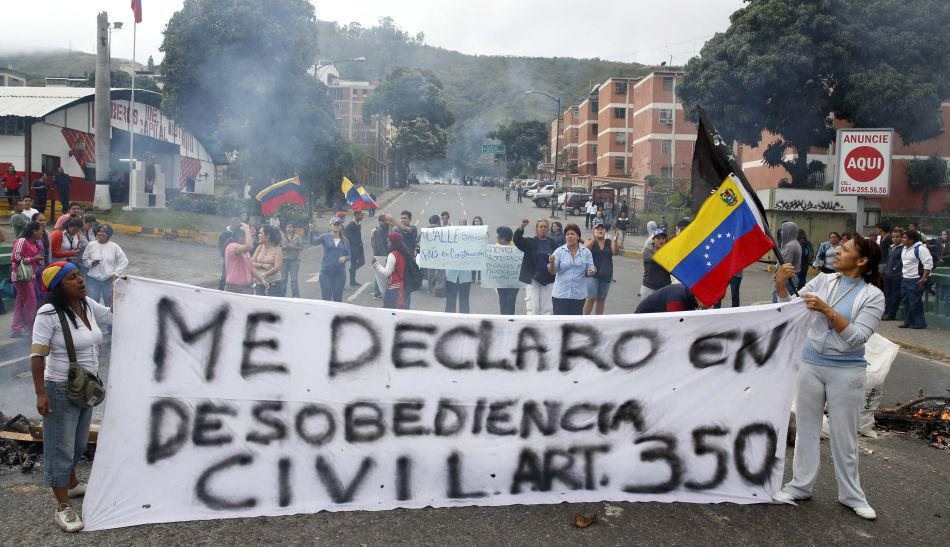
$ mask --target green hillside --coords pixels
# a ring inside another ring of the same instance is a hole
[[[83,76],[91,73],[95,70],[96,54],[58,49],[25,53],[0,53],[0,66],[12,68],[29,76],[31,80],[41,80],[45,77],[52,76]],[[129,60],[117,58],[112,58],[111,63],[112,70],[129,70],[131,64]],[[141,63],[136,63],[137,67],[142,68]]]
[[[396,27],[391,19],[383,18],[378,26],[367,28],[354,24],[343,26],[328,22],[320,22],[318,36],[319,58],[327,60],[347,59],[363,56],[368,61],[360,63],[341,63],[338,67],[343,79],[381,80],[392,67],[400,65],[431,70],[443,83],[448,104],[457,118],[449,153],[451,165],[461,167],[470,155],[477,160],[485,133],[504,121],[530,119],[553,120],[555,104],[539,96],[525,96],[527,90],[537,90],[561,97],[563,109],[584,99],[592,86],[611,77],[634,77],[644,72],[644,65],[589,59],[469,55],[426,45],[422,35],[412,36]]]

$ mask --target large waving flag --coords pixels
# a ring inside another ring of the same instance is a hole
[[[341,186],[341,190],[345,198],[353,211],[361,211],[370,208],[378,208],[378,206],[373,198],[365,189],[362,185],[358,186],[354,186],[352,182],[347,178],[343,177]]]
[[[131,0],[131,9],[133,10],[135,23],[142,23],[142,4],[141,0]]]
[[[731,277],[760,258],[774,247],[772,239],[767,235],[768,228],[761,211],[742,183],[734,174],[730,174],[700,208],[695,218],[682,232],[671,239],[653,255],[653,259],[689,288],[698,301],[709,307],[722,299]]]
[[[293,177],[276,183],[262,190],[256,195],[256,199],[260,202],[263,214],[266,216],[272,216],[277,213],[280,205],[284,203],[296,203],[302,206],[306,204],[301,188],[299,178],[295,176]]]

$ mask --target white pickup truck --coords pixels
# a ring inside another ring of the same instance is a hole
[[[537,190],[531,197],[536,206],[540,208],[548,208],[551,204],[551,199],[554,193],[555,185],[551,184],[548,184]]]

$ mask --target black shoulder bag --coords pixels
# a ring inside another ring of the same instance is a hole
[[[105,399],[105,389],[100,377],[86,370],[79,365],[76,355],[70,329],[64,312],[57,309],[57,313],[59,317],[70,364],[69,363],[67,386],[69,399],[78,406],[84,408],[89,408],[97,406]]]

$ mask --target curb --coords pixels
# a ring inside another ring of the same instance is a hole
[[[643,255],[642,251],[622,250],[621,255],[626,258],[635,259],[642,259]]]
[[[878,332],[883,337],[900,346],[902,350],[906,350],[912,353],[926,356],[934,360],[950,363],[950,354],[945,353],[928,348],[924,346],[906,341],[896,337],[891,336]]]

